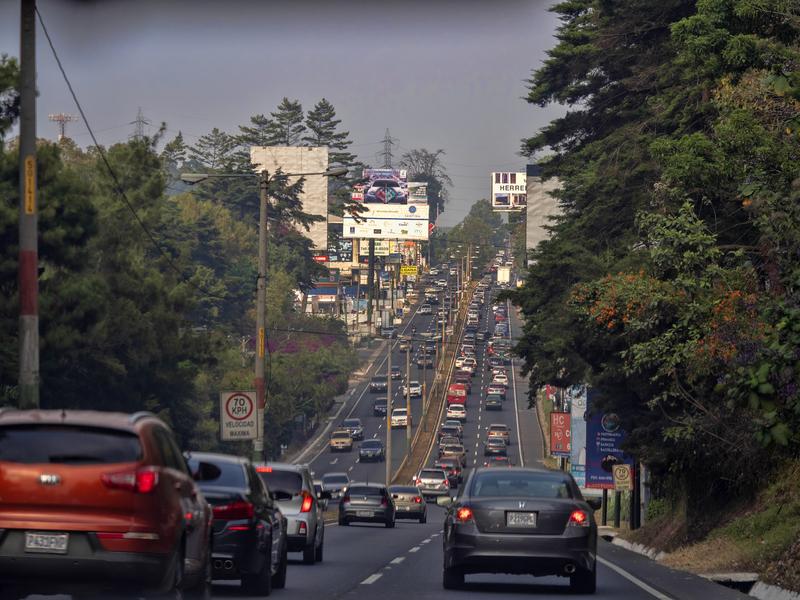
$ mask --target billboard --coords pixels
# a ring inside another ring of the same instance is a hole
[[[425,182],[408,182],[408,204],[428,205],[428,184]]]
[[[613,474],[615,465],[633,465],[633,459],[622,451],[621,446],[625,438],[625,432],[621,427],[621,420],[616,413],[593,410],[590,414],[587,425],[586,450],[586,488],[615,490]]]
[[[492,206],[495,211],[517,211],[524,210],[527,205],[527,197],[526,172],[494,172],[491,174],[492,196]]]
[[[352,216],[348,215],[343,218],[343,237],[348,238],[395,240],[428,240],[428,230],[429,206],[418,205],[384,204],[386,205],[368,205],[368,209],[358,215],[358,221]]]
[[[280,169],[284,173],[322,173],[328,169],[328,147],[270,146],[251,146],[250,151],[251,161],[256,171],[267,170],[271,175]],[[299,197],[305,213],[323,217],[322,221],[311,224],[309,232],[302,232],[311,239],[314,249],[323,252],[327,252],[328,179],[322,175],[305,176],[303,191]],[[300,178],[290,176],[289,181],[293,183]]]
[[[550,413],[550,455],[556,457],[570,457],[570,417],[570,413],[554,411]]]
[[[566,391],[570,405],[570,439],[571,443],[570,454],[570,465],[571,473],[579,487],[586,487],[586,445],[587,433],[586,416],[588,408],[588,399],[587,386],[583,385],[570,386]]]
[[[406,169],[392,169],[364,169],[362,174],[364,181],[355,185],[351,194],[351,200],[368,204],[408,204],[409,196],[407,173]]]
[[[395,240],[375,240],[374,251],[374,256],[388,256],[389,254],[397,252],[398,244]],[[369,239],[362,239],[359,243],[359,255],[362,257],[368,257],[369,253]]]

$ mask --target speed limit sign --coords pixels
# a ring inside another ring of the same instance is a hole
[[[222,441],[249,440],[258,438],[258,415],[255,391],[229,391],[220,393],[220,417],[221,437]]]
[[[616,464],[613,467],[612,475],[613,473],[614,489],[617,491],[631,491],[633,488],[632,466],[628,464]]]

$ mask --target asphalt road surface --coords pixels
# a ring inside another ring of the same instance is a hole
[[[464,590],[449,591],[442,588],[442,532],[443,510],[429,502],[427,524],[398,520],[396,528],[388,530],[381,525],[355,524],[343,528],[329,522],[326,527],[324,562],[309,566],[301,563],[299,555],[291,555],[286,589],[273,591],[273,597],[287,599],[372,598],[405,600],[431,598],[511,598],[525,593],[544,599],[570,596],[567,578],[502,575],[468,575]],[[599,548],[597,598],[649,600],[691,599],[724,600],[748,597],[701,578],[666,568],[646,558],[601,541]],[[483,345],[479,343],[477,350],[479,367],[467,405],[468,419],[465,425],[464,443],[468,451],[468,467],[482,464],[486,427],[492,423],[506,423],[512,431],[511,459],[516,465],[537,466],[542,458],[541,434],[533,411],[527,408],[527,385],[516,364],[512,365],[514,377],[503,410],[487,413],[483,408],[483,390],[488,382]],[[333,454],[326,447],[309,461],[317,479],[327,472],[347,472],[352,480],[383,481],[386,466],[382,463],[359,463],[357,452]],[[360,417],[365,427],[365,438],[378,437],[385,440],[385,418],[373,417],[372,402],[380,395],[368,392],[368,378],[356,391],[356,400],[340,418],[351,416]],[[214,598],[254,598],[241,592],[237,582],[215,582]],[[414,314],[404,329],[408,334],[415,325],[418,335],[435,327],[434,316]],[[394,430],[393,435],[393,467],[399,466],[406,444],[406,430]],[[484,329],[491,316],[489,297],[482,310],[480,327]],[[374,364],[367,375],[386,372],[384,354]],[[391,360],[405,369],[405,354],[395,349]],[[520,320],[510,311],[512,338],[519,330]],[[393,392],[396,405],[405,406],[397,385]],[[421,399],[412,403],[413,415],[420,415]],[[416,367],[412,364],[412,379],[420,379]],[[57,596],[52,599],[66,600],[69,596]],[[31,595],[30,600],[46,598]],[[433,372],[428,370],[428,385]]]

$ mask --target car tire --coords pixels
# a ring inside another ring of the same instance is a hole
[[[338,520],[338,525],[341,526],[349,526],[349,523],[347,519],[341,516],[340,516]]]
[[[316,561],[316,550],[314,540],[303,548],[303,563],[307,565],[313,565]]]
[[[443,588],[453,590],[461,589],[464,585],[464,573],[459,569],[451,567],[445,567],[443,570]]]
[[[421,524],[425,524],[427,521],[427,515],[426,513],[422,513],[424,514],[420,517],[419,522]]]
[[[282,589],[286,587],[286,582],[288,563],[288,553],[286,545],[284,541],[282,553],[281,551],[280,563],[276,572],[272,577],[272,589]]]
[[[201,577],[197,584],[191,588],[184,588],[183,594],[183,598],[187,600],[212,600],[212,584],[213,574],[211,544],[209,545]]]
[[[394,528],[395,526],[395,520],[393,519],[389,520],[388,519],[385,523],[385,527],[388,528]]]
[[[596,590],[596,566],[591,571],[579,570],[570,576],[570,590],[579,594],[594,594]]]
[[[247,594],[258,596],[267,596],[271,595],[272,589],[271,557],[272,539],[266,545],[267,550],[264,558],[264,562],[260,570],[256,573],[244,575],[241,581],[242,587]]]

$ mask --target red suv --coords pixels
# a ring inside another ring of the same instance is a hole
[[[179,596],[210,597],[212,512],[194,480],[168,426],[151,413],[126,414],[83,411],[0,409],[0,590],[5,596],[114,590],[174,593]]]

